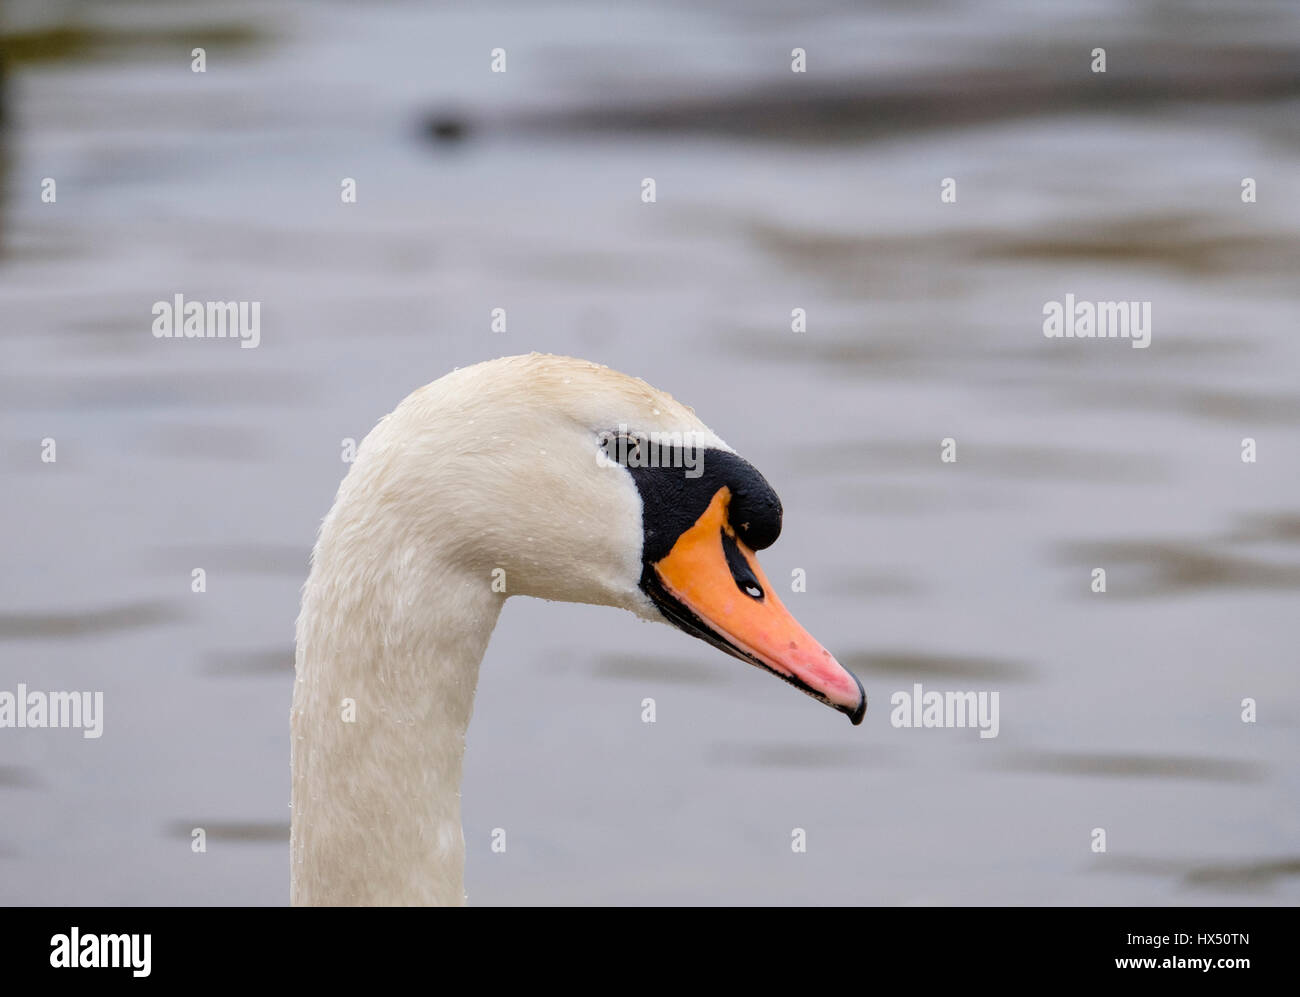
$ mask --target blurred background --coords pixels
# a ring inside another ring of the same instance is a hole
[[[774,580],[804,568],[808,592],[786,597],[800,621],[863,679],[872,702],[863,728],[668,627],[646,627],[612,610],[511,600],[485,659],[465,767],[467,886],[472,903],[1289,904],[1300,902],[1297,629],[1299,582],[1300,11],[1290,2],[879,2],[764,0],[700,3],[3,2],[0,157],[0,530],[0,687],[105,691],[104,734],[0,729],[0,902],[11,904],[280,904],[287,901],[288,731],[294,617],[316,528],[347,468],[339,454],[412,389],[462,364],[530,349],[578,355],[636,374],[680,398],[767,475],[786,504],[785,533],[763,562]],[[1042,307],[1064,297],[1152,301],[1153,345],[1043,338]],[[153,338],[151,305],[179,293],[192,300],[260,300],[262,345]],[[1001,692],[1001,734],[892,728],[889,697],[912,686]],[[508,829],[508,853],[490,852],[491,828]],[[957,464],[938,461],[942,438],[958,440]],[[807,49],[808,73],[790,73],[791,48]],[[507,73],[488,72],[491,49],[506,49]],[[488,329],[494,307],[508,309],[508,333]],[[791,828],[807,829],[807,854],[791,853]],[[639,722],[645,696],[658,700],[656,725]],[[342,178],[357,180],[357,204],[340,203]],[[957,179],[957,203],[940,203],[942,178]],[[641,178],[656,179],[658,203],[641,203]],[[1108,569],[1108,593],[1088,589],[1096,566]],[[1240,721],[1244,697],[1258,700],[1258,724]],[[1240,461],[1242,438],[1257,439],[1258,463]],[[57,464],[40,462],[42,439],[57,440]],[[1089,71],[1094,47],[1107,49],[1107,73]],[[789,331],[795,307],[807,309],[808,333]],[[1259,203],[1242,203],[1242,178],[1255,178]],[[193,827],[207,829],[207,853],[190,851]],[[1090,851],[1094,827],[1107,829],[1107,853]],[[191,72],[192,48],[206,48],[206,73]],[[191,593],[192,569],[207,571],[207,592]]]

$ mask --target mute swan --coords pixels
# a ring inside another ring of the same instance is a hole
[[[785,610],[752,553],[777,540],[783,510],[763,477],[708,429],[689,408],[635,378],[577,359],[534,354],[494,360],[456,371],[412,393],[365,438],[320,529],[297,623],[292,728],[291,901],[295,904],[463,904],[464,844],[459,812],[462,759],[481,659],[507,595],[623,607],[647,619],[665,620],[746,662],[761,666],[860,723],[867,705],[864,690]]]

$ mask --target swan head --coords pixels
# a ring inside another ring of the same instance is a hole
[[[673,626],[782,679],[860,723],[867,707],[863,686],[795,620],[760,567],[756,552],[773,544],[780,534],[783,512],[779,497],[761,474],[699,420],[692,410],[642,381],[586,361],[535,354],[490,361],[454,372],[409,396],[363,443],[353,470],[358,486],[377,491],[390,520],[403,523],[404,536],[394,540],[410,550],[412,536],[438,548],[441,563],[455,563],[465,585],[490,585],[502,598],[514,595],[615,606]]]

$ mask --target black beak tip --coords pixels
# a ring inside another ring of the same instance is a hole
[[[861,725],[865,716],[867,705],[867,696],[860,680],[856,675],[852,675],[857,685],[860,695],[859,703],[854,709],[850,710],[845,709],[844,711],[849,717],[851,724],[855,726]]]

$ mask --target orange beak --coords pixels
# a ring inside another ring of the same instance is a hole
[[[847,714],[854,725],[861,724],[867,706],[864,689],[858,679],[835,660],[790,614],[763,573],[753,552],[739,540],[727,517],[732,491],[723,485],[698,520],[680,535],[669,554],[651,566],[663,591],[655,601],[672,622],[737,657],[768,670],[817,699]]]

